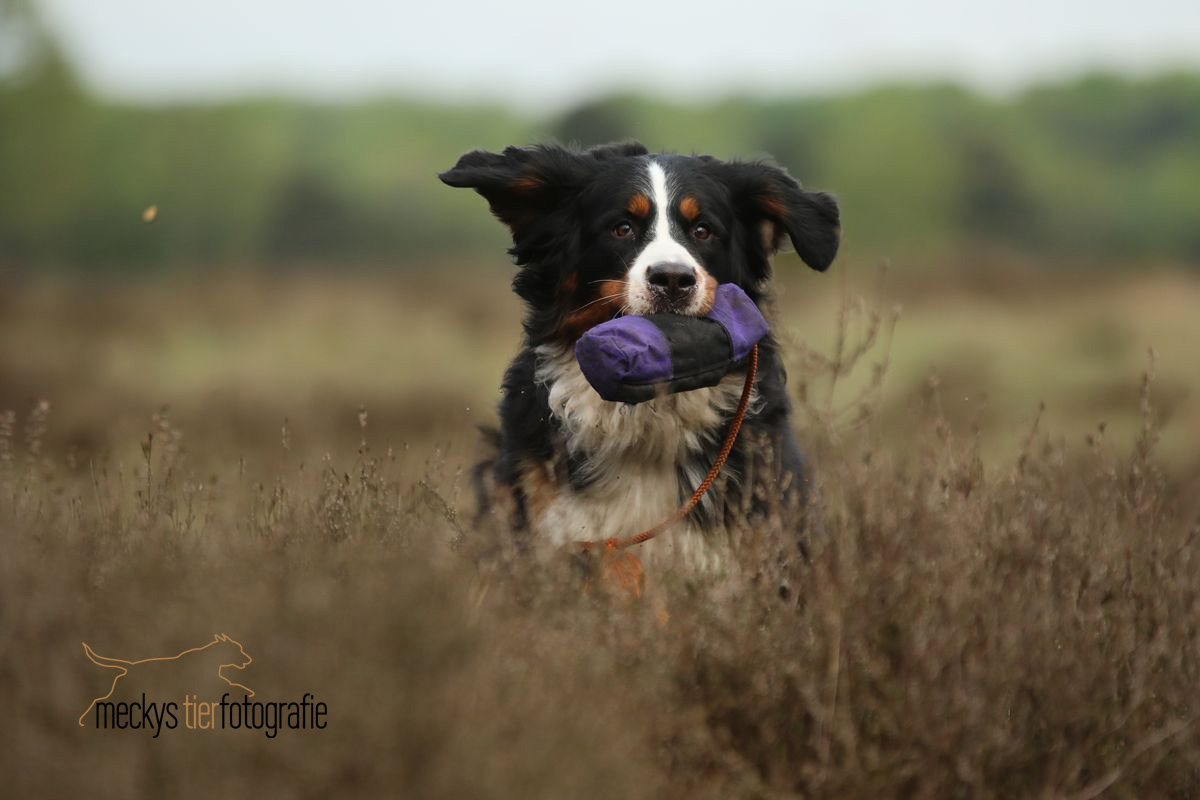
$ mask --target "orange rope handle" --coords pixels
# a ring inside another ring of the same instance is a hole
[[[758,367],[758,347],[756,343],[750,353],[748,367],[740,400],[721,449],[704,479],[697,487],[689,499],[683,504],[669,517],[651,528],[623,539],[614,537],[606,540],[581,541],[579,543],[586,552],[602,545],[606,551],[622,549],[648,541],[683,519],[696,507],[712,485],[728,458],[740,432],[749,404]]]

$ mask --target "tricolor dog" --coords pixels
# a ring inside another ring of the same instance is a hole
[[[512,286],[525,305],[523,346],[504,376],[495,454],[476,469],[485,509],[503,509],[530,544],[551,546],[630,535],[660,523],[688,498],[714,461],[743,388],[745,364],[738,365],[716,386],[671,394],[635,405],[603,400],[582,375],[573,347],[584,332],[619,315],[673,314],[698,317],[709,312],[717,285],[735,283],[759,306],[766,302],[772,256],[786,240],[812,269],[826,271],[837,254],[840,234],[838,205],[830,195],[807,190],[780,168],[761,162],[725,162],[708,156],[654,155],[634,142],[578,151],[551,145],[468,153],[440,177],[448,186],[474,188],[512,233],[511,255],[519,268]],[[791,426],[785,374],[775,341],[769,334],[760,344],[758,373],[744,426],[720,479],[686,521],[653,542],[653,558],[705,562],[724,534],[750,521],[769,499],[783,508],[803,506],[808,490],[801,455]]]

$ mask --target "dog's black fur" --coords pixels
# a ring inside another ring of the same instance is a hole
[[[580,152],[553,145],[506,149],[503,153],[471,152],[438,177],[450,186],[475,188],[512,232],[511,255],[519,268],[512,287],[525,303],[524,345],[504,376],[495,456],[478,467],[484,506],[502,500],[520,529],[535,527],[548,502],[569,504],[599,480],[611,489],[618,476],[604,474],[607,465],[593,463],[586,450],[568,447],[567,432],[550,406],[550,384],[536,373],[547,352],[569,348],[587,328],[630,310],[631,268],[648,245],[663,197],[670,197],[671,245],[683,245],[704,277],[698,290],[717,283],[735,282],[757,303],[763,305],[771,272],[770,257],[787,238],[803,261],[816,270],[826,270],[837,253],[840,236],[839,210],[832,196],[805,190],[781,168],[762,162],[725,162],[706,156],[652,155],[638,143],[621,143]],[[791,427],[785,374],[774,338],[761,342],[756,402],[725,470],[735,477],[748,472],[751,454],[772,453],[769,461],[753,471],[776,498],[807,492],[802,457]],[[723,406],[719,426],[703,435],[703,443],[663,479],[675,481],[673,496],[686,498],[719,450],[730,414]],[[735,523],[745,514],[744,485],[734,479],[696,511],[698,527]],[[650,163],[657,164],[670,194],[647,192]],[[652,287],[647,289],[655,311],[677,310]],[[739,387],[745,364],[731,380]]]

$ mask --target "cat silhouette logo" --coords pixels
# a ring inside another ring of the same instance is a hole
[[[228,693],[230,687],[242,690],[246,697],[253,697],[255,693],[244,685],[235,682],[222,673],[226,668],[243,669],[253,661],[239,643],[224,634],[217,634],[213,640],[202,646],[186,650],[174,656],[151,658],[134,661],[97,655],[87,643],[83,643],[85,654],[96,666],[117,671],[108,694],[95,698],[79,718],[79,726],[85,726],[84,720],[96,705],[134,690],[144,696],[175,697],[207,694],[209,689]],[[129,679],[119,690],[118,686],[127,675]]]

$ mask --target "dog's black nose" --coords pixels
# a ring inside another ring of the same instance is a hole
[[[697,282],[695,270],[690,266],[683,264],[669,262],[652,265],[647,271],[647,280],[651,286],[665,293],[669,300],[679,300],[687,296],[694,288]]]

